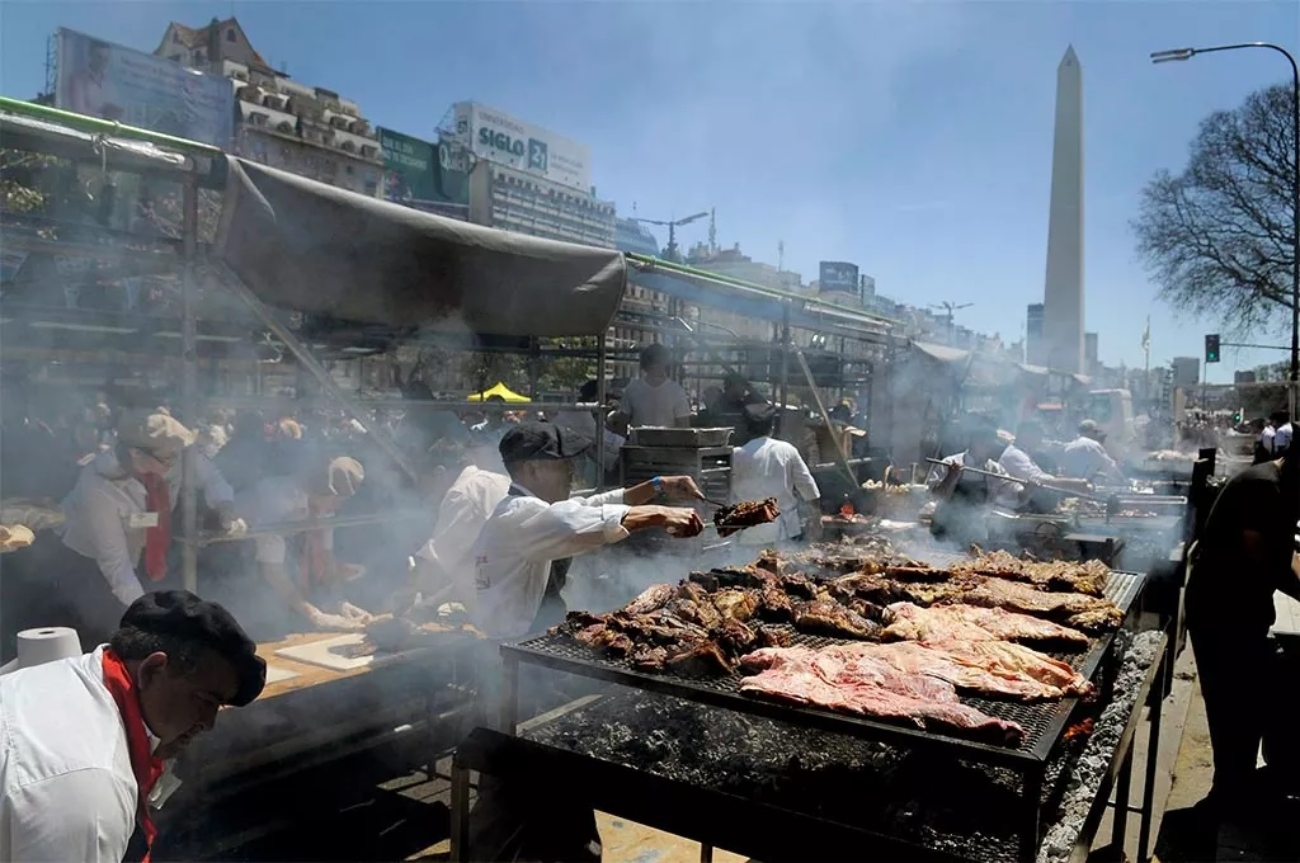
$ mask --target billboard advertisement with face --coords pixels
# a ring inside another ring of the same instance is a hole
[[[227,149],[233,144],[234,92],[231,80],[190,70],[177,63],[99,40],[65,28],[57,33],[57,65],[56,106],[62,109]]]

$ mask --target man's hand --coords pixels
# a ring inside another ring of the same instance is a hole
[[[667,499],[682,502],[695,502],[703,499],[704,495],[697,485],[692,477],[686,476],[661,477],[662,488]]]
[[[694,537],[700,534],[704,529],[704,525],[697,512],[691,508],[662,507],[662,526],[672,536],[680,538]]]
[[[310,621],[316,629],[326,631],[351,632],[364,630],[367,621],[317,611],[310,615]]]
[[[236,537],[241,537],[247,534],[248,530],[248,524],[241,518],[234,518],[224,527],[228,535]]]
[[[366,611],[348,602],[345,601],[340,603],[339,610],[339,615],[349,620],[359,621],[364,624],[370,623],[373,619],[373,615]]]

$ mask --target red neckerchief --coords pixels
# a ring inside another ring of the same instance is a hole
[[[102,657],[104,683],[115,701],[124,724],[132,770],[138,785],[137,821],[143,832],[147,849],[142,863],[149,863],[149,851],[157,834],[157,830],[150,815],[148,801],[149,795],[164,769],[164,760],[154,757],[147,729],[142,714],[136,686],[124,662],[109,649],[105,647]]]
[[[155,582],[163,580],[167,573],[167,552],[171,537],[170,528],[171,508],[169,488],[165,478],[160,474],[148,473],[139,478],[146,490],[146,506],[148,511],[157,514],[157,526],[147,528],[144,558],[146,572],[151,580]]]

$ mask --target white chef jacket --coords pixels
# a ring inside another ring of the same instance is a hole
[[[299,523],[309,520],[308,496],[294,476],[271,476],[262,479],[240,490],[235,499],[235,514],[246,522],[250,530],[281,523]],[[280,535],[261,535],[253,538],[256,550],[256,562],[266,564],[284,564],[287,556],[287,537]],[[333,549],[333,528],[324,530],[324,546],[328,551]]]
[[[1042,481],[1050,479],[1051,475],[1041,469],[1026,452],[1012,444],[1007,447],[1000,458],[998,464],[1006,474],[1020,480],[1035,481]]]
[[[513,494],[501,501],[480,534],[474,550],[477,594],[477,607],[473,616],[477,627],[492,638],[514,638],[527,633],[541,606],[553,560],[567,558],[621,541],[630,534],[621,522],[630,508],[623,503],[623,489],[585,498],[576,498],[549,504],[517,485],[512,485]]]
[[[0,678],[0,860],[18,863],[49,863],[53,861],[120,863],[136,826],[138,787],[131,767],[124,722],[110,692],[103,683],[102,646],[91,653],[22,670]]]
[[[787,540],[803,533],[796,496],[806,502],[820,497],[820,491],[805,462],[791,443],[762,436],[733,449],[731,503],[775,497],[781,514],[778,522],[770,525],[760,525],[741,532],[736,538],[743,544],[752,545]]]
[[[99,453],[83,468],[73,489],[62,501],[63,525],[55,529],[67,547],[85,557],[95,560],[114,595],[125,606],[145,593],[135,569],[145,544],[147,530],[152,518],[148,515],[146,490],[141,482],[123,470],[112,450]]]
[[[1117,478],[1121,475],[1118,466],[1098,441],[1081,435],[1066,445],[1060,460],[1059,470],[1063,476],[1074,478],[1090,479],[1101,472]]]
[[[508,492],[511,482],[508,476],[469,465],[461,472],[444,497],[438,510],[437,521],[431,537],[415,555],[432,563],[456,585],[457,598],[468,606],[476,601],[474,547],[484,527]]]
[[[1022,487],[1019,483],[1012,481],[1010,476],[998,463],[990,459],[981,463],[964,451],[947,457],[942,460],[944,464],[958,464],[988,472],[1007,476],[1008,480],[999,480],[974,474],[966,474],[957,482],[985,482],[988,486],[988,503],[999,508],[1014,509],[1019,506],[1019,494]],[[948,469],[934,464],[927,478],[927,484],[931,490],[937,488],[947,476]]]

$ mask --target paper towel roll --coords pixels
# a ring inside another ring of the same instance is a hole
[[[75,630],[67,627],[45,627],[20,631],[17,635],[17,649],[20,668],[28,668],[52,661],[80,655],[82,651],[79,638]]]

